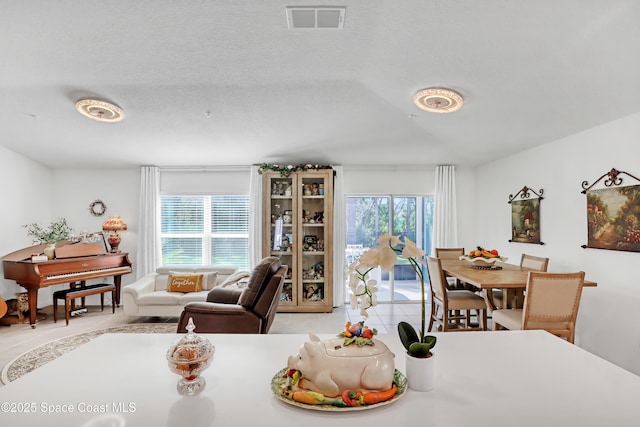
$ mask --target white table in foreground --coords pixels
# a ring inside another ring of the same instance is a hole
[[[33,372],[0,389],[1,425],[50,426],[223,426],[227,427],[260,425],[308,427],[347,426],[514,426],[617,426],[637,426],[640,421],[640,378],[612,364],[543,331],[501,331],[492,332],[438,333],[436,389],[423,393],[410,390],[394,403],[372,409],[347,412],[322,412],[294,407],[276,399],[269,388],[272,376],[286,365],[287,356],[295,353],[308,336],[299,334],[245,335],[205,335],[216,347],[214,362],[204,374],[208,385],[198,397],[181,397],[176,390],[177,376],[169,371],[164,354],[177,334],[105,334]],[[396,367],[404,373],[405,357],[396,334],[378,336],[396,353]],[[29,407],[32,413],[11,413],[7,408],[24,410]],[[62,408],[73,409],[72,413],[62,412]]]

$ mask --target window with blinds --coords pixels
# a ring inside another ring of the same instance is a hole
[[[237,266],[242,270],[248,270],[249,196],[241,195],[169,195],[161,197],[161,238],[163,265],[230,265]]]

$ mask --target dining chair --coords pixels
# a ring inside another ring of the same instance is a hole
[[[507,329],[513,330],[543,329],[574,344],[576,320],[585,276],[585,272],[567,273],[553,273],[529,271],[528,276],[524,305],[523,309],[501,309],[492,311],[493,325],[493,330]]]
[[[458,260],[460,256],[465,255],[465,251],[463,247],[461,248],[435,248],[435,258]],[[465,288],[464,283],[456,278],[448,277],[445,275],[447,287],[449,290]]]
[[[487,307],[484,298],[468,290],[447,290],[445,277],[442,268],[441,259],[427,256],[426,260],[432,295],[432,300],[431,313],[428,330],[431,331],[435,324],[442,332],[452,331],[487,330]],[[471,316],[473,310],[477,311],[478,321],[477,326],[471,322]]]
[[[435,252],[436,258],[447,259],[459,259],[459,257],[465,254],[464,248],[435,248]]]
[[[549,258],[535,256],[523,253],[521,256],[520,267],[522,267],[541,272],[546,272],[548,268]],[[515,292],[518,290],[513,290],[507,293],[507,298],[511,298],[512,302],[512,307],[521,307],[523,303],[524,293],[522,292]],[[493,290],[492,295],[495,306],[501,308],[507,308],[504,304],[505,292],[502,290]]]
[[[545,272],[547,271],[549,260],[549,258],[541,257],[530,255],[523,253],[521,256],[520,266],[523,267],[538,271]]]

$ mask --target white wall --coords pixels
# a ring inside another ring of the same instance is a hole
[[[409,195],[413,194],[426,195],[433,195],[435,188],[435,165],[400,167],[393,168],[381,166],[373,167],[356,167],[344,166],[344,179],[345,195]],[[456,185],[458,220],[458,245],[465,247],[475,247],[475,217],[473,213],[475,209],[475,169],[457,166],[456,171]]]
[[[1,200],[5,201],[2,206],[1,212],[4,238],[0,240],[0,257],[33,244],[22,226],[27,223],[34,222],[44,226],[56,218],[64,217],[76,232],[86,230],[91,232],[100,231],[102,223],[111,215],[119,214],[128,225],[128,229],[123,235],[121,250],[129,253],[135,270],[136,242],[138,225],[139,169],[111,170],[52,170],[0,146],[0,176],[4,184],[0,190]],[[25,290],[14,282],[2,278],[0,285],[0,294],[4,299],[15,298],[14,294]],[[52,295],[55,290],[63,288],[68,285],[58,285],[39,290],[37,306],[41,307],[52,304]],[[108,206],[104,217],[95,217],[90,214],[89,206],[96,199],[102,200]],[[135,277],[135,273],[123,276],[123,284],[131,283]],[[96,305],[99,301],[98,296],[89,297],[88,303]]]
[[[2,239],[0,239],[0,256],[33,245],[22,225],[33,222],[41,224],[49,224],[52,215],[51,194],[51,170],[38,163],[0,146],[0,207],[0,222],[2,229]],[[0,277],[0,295],[4,300],[14,298],[16,292],[24,292],[23,288],[19,286],[13,281],[5,280],[3,273]]]
[[[101,232],[103,222],[111,215],[118,215],[124,220],[128,227],[127,231],[121,232],[122,240],[119,247],[121,251],[129,253],[129,258],[133,265],[134,272],[122,277],[122,285],[132,283],[135,279],[136,257],[136,247],[138,227],[140,169],[130,169],[100,170],[53,170],[52,175],[52,208],[56,215],[67,219],[70,226],[78,233],[84,230],[91,232]],[[89,205],[97,199],[102,200],[107,208],[105,214],[99,217],[94,216],[90,213]],[[39,305],[43,306],[51,302],[49,298],[53,291],[67,285],[51,286],[48,292],[41,290],[39,296]],[[89,303],[96,305],[99,301],[99,297],[95,296]],[[89,283],[99,282],[102,280],[96,280]]]
[[[213,167],[209,169],[192,170],[184,169],[175,169],[167,168],[161,169],[160,190],[161,194],[227,194],[232,195],[249,193],[250,173],[250,166],[245,167]]]
[[[581,193],[583,181],[593,182],[612,167],[640,178],[640,113],[479,167],[476,172],[477,188],[475,213],[478,244],[500,250],[502,254],[518,263],[522,252],[550,258],[549,271],[564,272],[581,270],[586,272],[586,279],[599,282],[597,288],[584,288],[577,325],[576,344],[640,375],[640,328],[635,324],[633,314],[640,305],[640,279],[637,273],[637,266],[640,261],[640,253],[581,248],[587,241],[586,208],[586,196]],[[510,243],[511,211],[508,196],[516,193],[525,185],[536,190],[544,189],[543,199],[540,204],[541,225],[541,239],[546,245]],[[638,181],[625,177],[623,185],[638,185]]]

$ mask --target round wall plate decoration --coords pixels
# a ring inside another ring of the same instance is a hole
[[[95,200],[95,201],[91,203],[89,207],[90,213],[94,216],[98,217],[104,215],[106,211],[106,205],[100,200]]]

